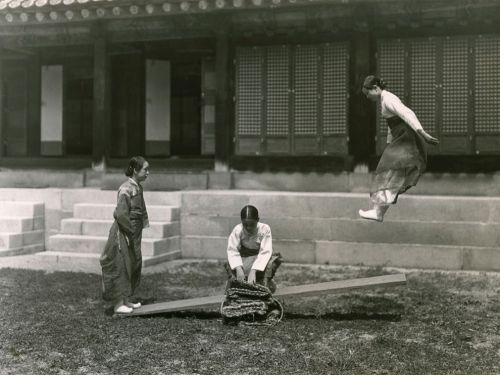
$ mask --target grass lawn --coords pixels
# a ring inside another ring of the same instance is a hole
[[[407,287],[370,290],[308,298],[291,298],[284,301],[285,319],[274,327],[224,326],[217,312],[181,313],[141,318],[113,318],[106,314],[107,308],[100,298],[100,276],[92,274],[0,269],[0,374],[317,374],[500,374],[500,274],[417,272],[409,273]],[[158,274],[145,275],[137,295],[140,300],[148,302],[221,294],[225,280],[225,273],[220,263],[185,263]],[[283,265],[276,275],[277,287],[383,274],[385,270]]]

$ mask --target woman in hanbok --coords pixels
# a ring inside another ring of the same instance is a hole
[[[231,274],[241,281],[246,281],[251,284],[260,284],[266,286],[273,292],[277,289],[272,279],[277,269],[281,263],[281,255],[277,253],[273,254],[271,229],[269,225],[260,222],[257,208],[250,205],[243,207],[240,213],[241,223],[236,225],[228,238],[227,255],[229,270]]]
[[[403,193],[416,184],[426,168],[427,156],[425,143],[436,145],[439,141],[425,131],[413,111],[402,103],[398,97],[385,89],[386,84],[379,78],[372,75],[365,78],[362,90],[368,99],[380,103],[382,119],[386,119],[388,126],[387,145],[382,154],[376,170],[370,193],[370,198],[373,208],[369,210],[358,210],[361,218],[382,222],[389,205],[396,203],[399,195]]]
[[[102,270],[103,298],[114,303],[114,312],[118,314],[131,313],[134,308],[139,308],[142,304],[130,302],[130,298],[140,283],[142,264],[142,254],[141,250],[142,230],[149,226],[148,217],[141,184],[149,175],[149,164],[141,155],[131,158],[125,174],[128,178],[119,188],[117,196],[117,205],[113,215],[115,220],[110,230],[108,240],[100,259]]]

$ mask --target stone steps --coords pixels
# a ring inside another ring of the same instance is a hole
[[[105,247],[113,221],[113,215],[116,205],[107,203],[88,203],[76,202],[73,206],[73,217],[62,219],[60,233],[50,236],[48,243],[48,251],[38,254],[45,260],[66,269],[71,266],[71,262],[86,263],[92,270],[100,270],[99,257]],[[180,211],[179,207],[168,205],[147,205],[150,227],[144,229],[141,246],[144,267],[179,258],[181,253]]]
[[[6,233],[4,232],[0,233],[0,248],[5,248],[9,249],[18,248],[25,246],[40,244],[44,243],[44,230],[38,230],[36,231],[26,231],[18,233]]]
[[[43,230],[44,226],[44,216],[30,217],[20,217],[4,216],[0,216],[0,232],[5,232],[9,233],[11,232],[15,233],[27,231]]]
[[[336,241],[297,240],[273,240],[273,250],[282,254],[287,262],[296,263],[336,264],[343,265],[376,266],[415,268],[444,269],[491,270],[496,271],[500,270],[500,258],[498,248],[492,247],[464,246],[432,245],[397,243],[352,242]],[[226,259],[227,237],[211,236],[187,236],[182,239],[183,258],[205,258]]]
[[[249,204],[256,206],[264,220],[274,217],[281,218],[285,217],[316,218],[343,218],[358,219],[358,209],[368,209],[369,202],[368,194],[348,193],[310,193],[247,191],[213,191],[208,192],[184,192],[182,196],[182,215],[211,216],[238,216],[239,212],[244,205]],[[386,216],[386,220],[437,221],[500,222],[500,197],[439,196],[402,195],[396,205],[390,208]]]
[[[39,202],[17,201],[0,201],[0,257],[5,256],[11,256],[29,254],[44,250],[45,246],[44,213],[44,203]]]
[[[69,218],[61,220],[61,233],[64,234],[86,235],[103,236],[107,236],[114,220],[98,220],[74,218]],[[150,227],[143,229],[143,238],[162,238],[180,235],[180,221],[176,221],[172,222],[150,222]]]
[[[0,248],[0,257],[17,256],[21,255],[34,254],[39,252],[43,252],[45,249],[45,244],[41,243],[37,243],[39,244],[27,245],[15,248]]]
[[[55,251],[71,253],[90,253],[101,254],[109,237],[100,236],[80,235],[58,234],[59,235],[54,235],[49,238],[49,248],[51,251]],[[175,236],[171,237],[158,239],[146,238],[142,238],[141,248],[143,256],[155,256],[163,254],[172,250],[180,250],[180,236]]]
[[[113,218],[113,213],[116,207],[116,204],[106,204],[84,203],[79,203],[74,205],[73,213],[75,218],[81,219],[102,220],[108,220]],[[170,206],[150,205],[152,206],[147,206],[149,221],[153,221],[162,222],[160,221],[169,222],[179,220],[180,209],[178,207]]]
[[[44,203],[39,202],[17,201],[0,201],[0,217],[8,216],[9,217],[31,217],[29,218],[44,216]]]
[[[341,241],[364,242],[410,243],[445,245],[461,245],[494,247],[500,245],[500,223],[467,222],[463,221],[391,221],[387,220],[382,223],[359,219],[296,217],[288,217],[278,218],[273,217],[261,220],[271,226],[273,239],[331,240]],[[236,224],[240,222],[239,217],[207,216],[182,216],[181,223],[183,235],[227,236]]]
[[[100,254],[94,253],[70,253],[62,251],[44,251],[46,252],[36,253],[45,264],[49,264],[55,268],[59,267],[60,269],[69,270],[73,267],[76,271],[100,273],[101,271],[101,267],[99,262]],[[181,250],[173,250],[162,254],[154,256],[143,256],[142,263],[143,267],[147,267],[181,258]]]
[[[183,257],[226,258],[227,237],[235,225],[240,222],[239,212],[244,205],[251,204],[259,209],[261,221],[270,225],[273,237],[274,250],[284,254],[286,261],[304,263],[319,263],[432,268],[500,270],[500,198],[492,197],[401,195],[397,205],[390,207],[383,224],[358,218],[358,208],[368,209],[368,194],[348,193],[313,193],[257,191],[217,191],[213,192],[185,192],[182,196],[182,209],[181,220]]]

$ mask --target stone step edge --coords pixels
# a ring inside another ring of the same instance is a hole
[[[143,266],[145,267],[155,265],[164,262],[182,258],[182,251],[179,249],[175,250],[170,250],[169,252],[150,257],[144,257],[142,258]]]
[[[30,220],[31,219],[43,218],[45,217],[44,215],[28,216],[14,216],[4,215],[0,215],[0,219],[6,219],[11,220],[22,219],[26,220],[26,219]]]
[[[9,248],[2,246],[0,249],[7,250],[11,250],[28,246],[34,245],[45,244],[45,230],[39,230],[30,231],[12,232],[0,232],[0,236],[7,236],[9,244],[15,246],[15,241],[16,242],[20,242],[17,247],[9,247]],[[14,243],[10,244],[11,240]],[[27,238],[24,236],[30,236]]]
[[[285,259],[301,263],[375,266],[417,268],[429,268],[469,270],[500,271],[500,253],[497,247],[486,247],[455,245],[435,245],[390,243],[350,242],[345,241],[297,240],[278,240],[274,242],[275,250],[281,252]],[[226,241],[225,237],[212,237],[199,236],[195,237],[184,237],[183,244],[183,257],[189,258],[194,257],[225,259],[227,255],[223,245]],[[214,251],[214,245],[221,248]]]
[[[300,216],[267,216],[267,217],[259,220],[266,224],[266,218],[272,219],[300,219],[307,220],[311,219],[318,220],[346,221],[371,223],[375,225],[381,225],[385,223],[404,223],[408,224],[415,223],[450,224],[467,224],[476,225],[480,224],[485,225],[490,225],[500,224],[500,221],[482,221],[448,220],[414,220],[386,219],[382,222],[376,222],[371,220],[363,219],[359,217],[355,218],[347,217],[336,217]],[[232,216],[222,215],[211,215],[199,214],[185,213],[181,215],[181,223],[183,218],[194,217],[210,219],[221,219],[240,220],[240,216],[236,215]]]
[[[66,239],[70,240],[75,239],[81,240],[84,239],[93,240],[106,241],[108,240],[108,236],[92,236],[86,235],[64,234],[54,234],[56,235],[50,235],[49,240],[53,238],[60,239]],[[159,238],[142,238],[142,241],[149,242],[155,242],[169,239],[173,239],[177,237],[182,238],[181,235],[176,235],[167,237]]]
[[[67,218],[63,218],[60,222],[67,221],[77,221],[94,223],[98,223],[113,224],[115,220],[113,219],[90,219],[84,218],[71,217]],[[180,220],[175,220],[173,221],[149,221],[150,226],[151,225],[167,225],[171,224],[180,223]]]
[[[75,253],[52,251],[44,251],[40,252],[37,251],[35,255],[43,257],[56,257],[76,259],[94,259],[98,261],[101,255],[97,253]],[[151,265],[159,263],[163,261],[162,259],[170,258],[175,259],[180,259],[182,254],[180,249],[175,250],[171,250],[166,253],[154,256],[142,256],[143,264]]]
[[[6,256],[14,256],[21,255],[34,254],[39,252],[43,252],[45,249],[45,243],[39,243],[37,244],[33,244],[20,247],[11,249],[1,248],[0,249],[0,258]]]
[[[74,202],[73,207],[79,206],[77,207],[104,207],[108,208],[108,207],[112,208],[116,208],[116,203],[87,203],[81,202],[83,203],[75,203]],[[182,206],[170,205],[148,205],[146,201],[146,208],[163,208],[174,209],[176,208],[178,209]]]
[[[462,249],[485,250],[494,250],[498,251],[497,247],[478,246],[468,245],[453,245],[431,244],[426,244],[397,242],[393,243],[377,242],[365,242],[343,241],[315,240],[307,239],[303,240],[273,238],[273,242],[287,243],[285,242],[294,243],[320,243],[343,244],[358,244],[361,246],[373,245],[380,246],[406,246],[427,248],[429,247],[447,249]],[[182,239],[197,239],[222,240],[227,241],[227,237],[221,236],[204,236],[188,235],[186,236],[182,236]]]
[[[289,191],[277,190],[273,191],[269,190],[254,190],[232,189],[230,190],[200,190],[182,191],[182,195],[198,196],[196,195],[214,196],[214,197],[227,195],[259,197],[265,196],[274,197],[282,197],[286,196],[295,197],[309,197],[345,198],[364,198],[369,201],[369,193],[341,192],[309,192]],[[498,201],[500,204],[500,197],[495,196],[473,195],[440,195],[410,194],[404,193],[399,199],[403,200],[407,199],[426,200],[465,200]]]
[[[0,230],[0,235],[21,235],[26,234],[41,233],[45,233],[45,230],[43,229],[40,229],[36,230],[32,230],[17,232],[1,232]]]

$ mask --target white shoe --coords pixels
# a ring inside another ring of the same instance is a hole
[[[365,219],[377,221],[382,223],[383,219],[377,215],[377,211],[374,209],[369,210],[365,211],[360,209],[358,212],[360,217]]]
[[[114,312],[117,314],[128,314],[132,312],[134,308],[128,307],[125,305],[118,306],[120,307],[114,309]]]
[[[140,302],[136,303],[132,303],[128,302],[126,306],[130,308],[136,309],[141,307],[141,303]]]

